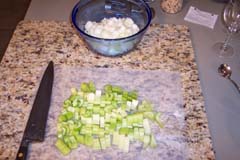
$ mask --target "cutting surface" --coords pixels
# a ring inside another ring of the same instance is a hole
[[[42,73],[50,60],[53,60],[56,65],[64,66],[93,67],[132,69],[154,70],[161,69],[159,70],[179,72],[181,78],[181,82],[184,104],[186,128],[184,135],[187,137],[187,144],[190,149],[189,154],[190,158],[195,159],[214,159],[211,138],[209,132],[202,93],[199,83],[198,72],[194,57],[189,31],[187,27],[182,25],[157,25],[151,26],[138,47],[129,54],[120,57],[112,58],[100,56],[88,49],[82,40],[71,27],[69,23],[62,22],[28,21],[22,21],[18,26],[3,59],[1,63],[0,94],[0,107],[1,111],[0,115],[1,119],[0,126],[2,129],[0,133],[1,140],[0,143],[0,159],[8,158],[12,159],[15,155],[23,133],[25,123],[32,105],[32,100],[35,95],[38,84]]]
[[[134,70],[128,69],[128,70],[104,68],[90,68],[68,67],[56,67],[55,74],[55,78],[53,90],[52,104],[50,109],[46,136],[46,140],[42,143],[35,143],[31,145],[30,154],[30,159],[40,159],[44,160],[50,157],[53,159],[72,159],[90,160],[94,159],[103,160],[112,160],[135,159],[139,160],[144,159],[154,160],[156,159],[160,160],[169,159],[175,160],[176,159],[187,159],[189,149],[187,145],[187,137],[184,136],[185,130],[185,123],[184,118],[185,116],[181,91],[181,83],[180,74],[173,72],[167,72],[159,70],[152,71],[138,70]],[[102,89],[104,85],[109,84],[120,86],[129,91],[136,90],[138,93],[140,101],[147,100],[153,104],[154,110],[161,113],[161,120],[165,127],[161,129],[153,123],[151,123],[152,131],[156,138],[157,146],[156,148],[143,148],[142,144],[136,141],[131,143],[129,152],[126,153],[114,146],[100,151],[81,145],[76,149],[73,150],[68,156],[64,156],[56,149],[55,144],[57,137],[57,116],[61,113],[64,100],[68,98],[71,94],[70,88],[80,88],[81,83],[90,81],[94,82],[97,88],[98,89]]]

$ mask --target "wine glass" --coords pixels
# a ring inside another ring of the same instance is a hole
[[[222,58],[230,57],[234,55],[234,52],[232,46],[229,45],[229,43],[231,39],[233,34],[234,34],[240,30],[240,0],[230,0],[226,6],[224,8],[222,16],[223,16],[223,20],[224,24],[227,28],[228,32],[227,31],[227,36],[224,42],[220,42],[216,43],[213,47],[214,51],[216,52],[219,57],[224,57]]]

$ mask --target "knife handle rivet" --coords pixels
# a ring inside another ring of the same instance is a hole
[[[18,155],[18,157],[22,158],[23,157],[23,153],[20,152]]]

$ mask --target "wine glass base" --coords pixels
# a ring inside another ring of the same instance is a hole
[[[233,48],[229,45],[226,46],[226,48],[223,48],[224,43],[222,42],[218,42],[220,43],[216,43],[213,47],[213,50],[219,57],[224,58],[228,58],[233,56],[234,54]]]

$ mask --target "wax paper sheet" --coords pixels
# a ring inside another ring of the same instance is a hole
[[[158,70],[151,71],[149,70],[128,70],[104,68],[86,68],[63,66],[59,66],[55,68],[55,75],[52,99],[47,126],[45,141],[41,143],[32,143],[30,148],[29,159],[41,159],[48,160],[52,159],[93,160],[127,160],[131,159],[142,160],[157,160],[166,159],[170,160],[173,159],[179,160],[186,159],[188,152],[186,139],[183,134],[185,124],[184,117],[183,100],[181,90],[181,78],[179,73],[173,72],[169,72]],[[146,99],[152,102],[154,106],[154,110],[162,113],[161,119],[164,124],[164,128],[160,128],[152,123],[151,122],[152,131],[156,138],[157,144],[157,148],[143,148],[141,142],[135,142],[130,144],[130,151],[127,153],[119,149],[115,146],[104,150],[94,150],[81,144],[79,147],[66,156],[64,156],[58,151],[54,145],[56,141],[57,127],[57,118],[62,109],[63,101],[71,95],[70,89],[74,87],[79,88],[82,82],[87,82],[92,80],[96,85],[97,89],[101,89],[106,84],[118,85],[128,90],[137,90],[139,95],[140,100]]]

